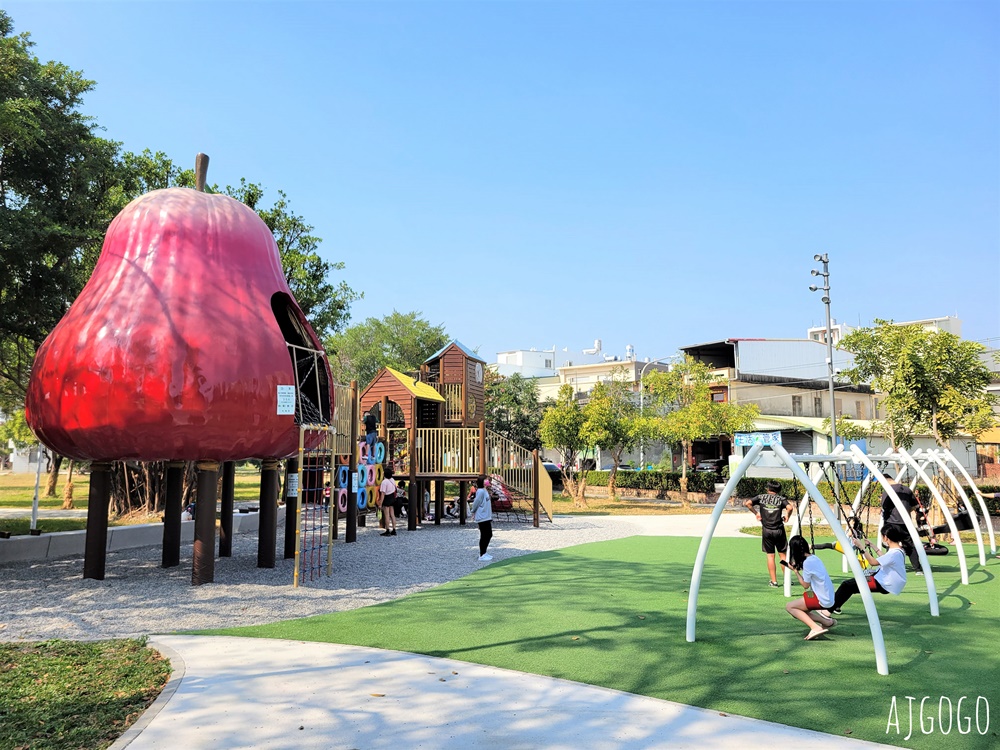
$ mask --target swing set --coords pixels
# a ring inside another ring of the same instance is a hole
[[[942,450],[918,451],[912,456],[904,450],[890,451],[873,459],[853,445],[849,451],[839,444],[832,453],[820,455],[790,455],[779,443],[769,445],[775,456],[791,471],[796,483],[796,495],[800,485],[804,490],[792,527],[793,535],[801,533],[803,515],[808,514],[811,548],[832,548],[840,551],[853,550],[854,554],[843,554],[845,570],[853,574],[871,631],[877,671],[881,676],[889,673],[885,643],[869,577],[870,567],[859,552],[854,540],[864,538],[867,524],[862,522],[858,512],[862,502],[867,506],[866,514],[870,517],[871,497],[880,487],[898,511],[915,546],[926,583],[931,616],[939,616],[939,603],[931,569],[919,530],[910,517],[909,509],[902,501],[881,470],[890,464],[903,467],[897,482],[902,482],[904,473],[912,473],[911,490],[920,479],[930,489],[947,522],[947,528],[953,535],[964,584],[968,585],[968,572],[957,525],[939,490],[927,475],[926,468],[932,463],[952,482],[963,502],[977,536],[981,564],[985,565],[984,547],[978,522],[968,497],[948,467],[949,463],[957,466],[975,492],[984,515],[988,522],[985,502],[965,470],[950,452]],[[686,641],[696,641],[697,602],[707,553],[720,517],[740,481],[765,447],[761,441],[751,447],[728,481],[716,504],[700,544],[692,574],[687,607]],[[864,465],[868,472],[854,501],[849,505],[843,501],[836,466],[847,463]],[[836,539],[836,544],[815,545],[814,537],[813,504],[817,507]],[[837,507],[836,513],[816,485],[824,476],[830,484]],[[784,592],[787,598],[791,596],[790,570],[785,567]],[[991,548],[995,551],[993,532],[990,525]]]

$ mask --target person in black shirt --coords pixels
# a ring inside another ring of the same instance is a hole
[[[377,437],[377,421],[374,415],[371,412],[367,412],[364,417],[365,438],[369,451],[373,450]]]
[[[767,556],[767,563],[771,587],[777,587],[776,574],[775,551],[779,554],[782,561],[786,560],[787,537],[784,525],[792,514],[796,512],[795,505],[778,493],[781,487],[780,483],[772,480],[766,484],[767,492],[745,501],[744,505],[753,512],[762,525],[762,550]]]
[[[881,497],[883,525],[883,530],[890,528],[895,528],[902,538],[900,546],[908,558],[913,570],[918,572],[922,571],[917,551],[913,544],[900,511],[890,497],[887,492],[883,491]],[[917,513],[917,525],[927,522],[921,505],[910,488],[892,479],[892,472],[887,470],[883,473],[888,482],[906,509],[907,515],[912,515],[915,510]],[[930,544],[936,543],[932,532],[931,532]]]

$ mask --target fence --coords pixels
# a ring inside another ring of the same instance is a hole
[[[421,474],[442,475],[477,475],[481,473],[479,458],[479,430],[475,428],[419,428],[416,432],[416,451],[418,459],[417,472]]]

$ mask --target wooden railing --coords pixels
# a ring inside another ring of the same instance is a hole
[[[444,421],[448,422],[461,421],[463,417],[463,385],[460,383],[431,383],[432,387],[445,399],[444,412]]]
[[[418,457],[417,473],[437,475],[476,475],[480,474],[479,455],[479,430],[475,428],[419,428],[416,432],[416,453]]]
[[[532,497],[534,492],[532,475],[534,471],[534,458],[533,453],[503,436],[487,429],[486,446],[486,453],[487,473],[495,473],[500,475],[509,487],[528,497]]]

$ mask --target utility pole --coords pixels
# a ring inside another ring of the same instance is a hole
[[[835,449],[837,444],[836,420],[837,416],[836,410],[832,332],[829,261],[828,254],[814,254],[814,261],[821,262],[823,267],[822,272],[814,268],[811,272],[811,276],[823,278],[823,286],[812,285],[808,288],[813,292],[822,290],[824,294],[821,301],[825,304],[826,322],[826,337],[831,429],[831,451]]]

